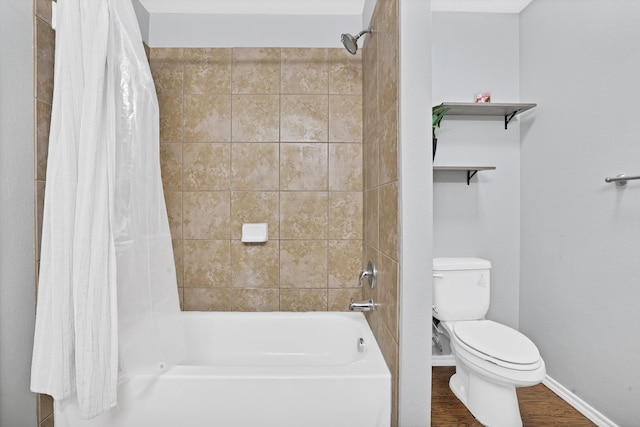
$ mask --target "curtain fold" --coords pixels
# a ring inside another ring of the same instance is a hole
[[[184,352],[173,253],[160,175],[158,102],[131,0],[59,0],[53,101],[41,248],[41,256],[31,384],[31,391],[48,394],[58,400],[76,396],[83,418],[94,417],[116,405],[118,374],[140,372],[161,373],[184,358]]]

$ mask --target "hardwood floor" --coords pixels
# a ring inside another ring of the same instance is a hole
[[[556,426],[577,427],[591,427],[596,425],[542,384],[531,387],[518,388],[517,393],[524,427],[552,427]],[[450,389],[448,383],[450,378],[455,372],[455,367],[432,367],[432,399],[431,426],[436,427],[483,427],[455,396]]]

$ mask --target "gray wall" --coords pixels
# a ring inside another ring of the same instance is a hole
[[[640,370],[638,366],[640,344],[640,181],[631,181],[624,189],[604,182],[604,177],[623,173],[640,175],[640,2],[633,0],[534,0],[520,16],[521,97],[540,103],[531,118],[522,122],[521,206],[522,242],[520,308],[520,327],[538,346],[547,364],[548,374],[620,426],[637,426],[640,421]]]
[[[431,56],[429,50],[429,40],[431,36],[430,0],[399,0],[400,39],[399,54],[400,65],[399,86],[399,151],[400,189],[399,203],[400,225],[400,244],[399,357],[399,426],[404,427],[421,427],[430,425],[431,362],[430,358],[431,344],[429,336],[425,331],[429,329],[430,311],[424,308],[431,306],[432,278],[425,274],[424,258],[431,259],[432,224],[431,171],[427,166],[430,151],[428,142],[430,129],[423,117],[430,112],[432,96],[429,75],[431,68]]]
[[[435,165],[496,165],[496,171],[479,172],[468,187],[465,172],[434,172],[433,204],[434,218],[434,256],[475,256],[489,259],[492,263],[492,289],[490,310],[487,317],[513,327],[518,327],[520,224],[520,136],[519,123],[515,119],[505,131],[502,117],[485,118],[452,117],[444,119],[440,128],[435,131],[439,141]],[[472,102],[476,93],[490,91],[494,102],[519,102],[519,23],[517,14],[502,14],[434,12],[433,17],[433,104],[445,101]]]
[[[29,391],[29,378],[35,314],[34,303],[34,181],[33,68],[32,1],[10,0],[0,15],[0,108],[0,426],[20,427],[36,425],[36,396]]]

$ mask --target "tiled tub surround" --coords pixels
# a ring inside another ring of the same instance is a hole
[[[344,49],[246,48],[179,49],[151,48],[150,61],[160,103],[161,156],[163,180],[178,274],[178,283],[183,310],[248,311],[287,311],[346,310],[350,299],[362,299],[362,289],[357,287],[357,275],[361,269],[363,248],[362,99],[361,56],[350,56]],[[267,222],[270,240],[264,244],[245,244],[240,241],[242,223]]]
[[[71,397],[56,407],[56,423],[58,427],[193,427],[215,425],[230,427],[254,426],[269,427],[388,427],[390,415],[390,375],[379,348],[362,313],[277,313],[183,312],[187,360],[183,364],[172,367],[164,374],[151,380],[143,375],[132,376],[120,382],[118,389],[119,407],[91,420],[79,420],[77,400]]]
[[[372,298],[380,304],[380,309],[368,314],[368,318],[392,375],[393,396],[392,417],[392,426],[397,425],[398,380],[399,364],[399,284],[401,259],[398,252],[399,220],[398,113],[399,35],[398,0],[377,0],[371,23],[375,30],[372,34],[365,36],[362,48],[363,56],[363,70],[364,170],[364,237],[365,259],[373,259],[379,271],[378,284],[374,290],[363,289],[365,299]],[[425,166],[430,165],[430,160],[425,158]]]

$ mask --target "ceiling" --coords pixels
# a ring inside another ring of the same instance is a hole
[[[231,14],[299,15],[345,15],[362,14],[366,0],[139,0],[149,13]],[[437,11],[512,13],[519,13],[533,0],[432,0],[432,10]]]
[[[340,34],[346,32],[354,34],[368,26],[377,0],[133,0],[144,41],[151,47],[341,47]],[[518,13],[533,0],[432,0],[433,11],[506,13]]]
[[[432,11],[472,12],[503,13],[519,13],[533,0],[431,0]]]
[[[140,0],[141,4],[151,13],[167,13],[246,14],[287,15],[342,15],[361,14],[366,0]]]

